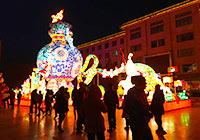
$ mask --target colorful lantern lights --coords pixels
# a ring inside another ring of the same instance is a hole
[[[62,20],[63,18],[63,14],[64,10],[62,9],[60,12],[55,15],[50,16],[52,17],[52,23],[55,23]]]
[[[40,75],[44,76],[46,80],[56,79],[55,80],[59,83],[57,83],[59,86],[64,83],[66,87],[72,87],[73,89],[73,84],[71,83],[78,74],[82,66],[83,60],[82,56],[78,49],[73,45],[73,37],[72,39],[73,34],[70,30],[71,26],[69,23],[63,22],[61,21],[63,17],[63,14],[62,16],[64,10],[61,10],[60,12],[55,15],[52,15],[52,23],[50,26],[51,28],[48,33],[52,39],[52,42],[48,44],[39,51],[37,59],[37,63],[38,71],[37,71]],[[62,80],[64,79],[65,81]]]

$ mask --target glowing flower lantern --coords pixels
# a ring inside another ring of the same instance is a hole
[[[31,82],[30,78],[28,78],[23,82],[22,87],[22,96],[27,99],[29,99],[29,94],[31,91],[31,85],[30,80]]]
[[[52,39],[52,42],[43,47],[39,52],[37,57],[37,61],[38,73],[44,76],[46,80],[54,79],[58,82],[58,86],[63,79],[66,80],[68,87],[74,86],[71,82],[78,74],[82,66],[83,60],[82,56],[78,49],[73,45],[73,40],[72,36],[73,34],[70,30],[71,26],[69,23],[63,22],[61,21],[63,17],[63,10],[61,10],[57,15],[53,15],[52,18],[52,23],[50,26],[51,28],[48,33]]]
[[[175,81],[174,82],[174,87],[180,87],[178,86],[182,87],[183,85],[183,81],[181,80],[177,80]]]
[[[184,89],[183,91],[178,93],[178,97],[182,100],[184,100],[188,99],[188,95],[187,97],[186,92]]]

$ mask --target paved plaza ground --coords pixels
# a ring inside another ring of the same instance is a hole
[[[28,107],[24,107],[20,106],[20,107],[15,106],[15,110],[7,109],[3,109],[5,108],[0,109],[0,140],[86,140],[87,138],[85,133],[79,135],[75,133],[75,124],[73,112],[73,108],[70,106],[70,110],[67,115],[64,121],[63,126],[65,132],[61,133],[57,130],[57,126],[56,121],[52,118],[54,117],[54,113],[50,116],[35,117],[35,115],[31,116],[28,115],[29,109]],[[153,136],[155,140],[160,140],[164,139],[169,140],[200,140],[200,98],[192,98],[192,107],[183,109],[166,112],[163,118],[163,126],[167,133],[163,138],[156,135],[155,130],[158,128],[153,118],[149,124],[152,131]],[[124,129],[125,123],[124,119],[121,118],[122,110],[117,110],[117,122],[116,126],[117,126],[116,130],[110,134],[107,131],[105,132],[106,140],[131,140],[131,131],[127,132]],[[106,128],[108,128],[108,123],[107,114],[104,115]]]

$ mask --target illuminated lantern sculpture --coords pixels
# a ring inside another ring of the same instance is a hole
[[[78,74],[82,66],[83,60],[82,56],[78,49],[73,45],[73,40],[72,36],[73,34],[70,30],[71,26],[69,23],[63,22],[61,21],[63,16],[62,17],[63,10],[61,10],[57,15],[53,15],[52,17],[53,19],[52,24],[50,24],[51,29],[49,30],[49,34],[52,39],[51,43],[48,44],[42,48],[39,52],[37,57],[37,61],[38,73],[45,77],[46,80],[54,79],[58,82],[58,86],[61,81],[65,80],[68,87],[73,87],[72,83],[71,83]]]

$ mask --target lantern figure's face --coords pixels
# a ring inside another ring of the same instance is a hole
[[[37,66],[39,69],[39,73],[43,75],[44,77],[48,79],[52,78],[56,79],[60,79],[60,80],[64,78],[67,81],[72,81],[78,74],[82,66],[83,60],[82,56],[78,49],[72,45],[74,44],[68,41],[69,40],[73,40],[72,35],[69,35],[70,30],[68,29],[70,28],[68,24],[63,22],[59,22],[52,25],[50,26],[52,27],[49,33],[52,39],[52,42],[41,49],[38,54],[37,61]]]

